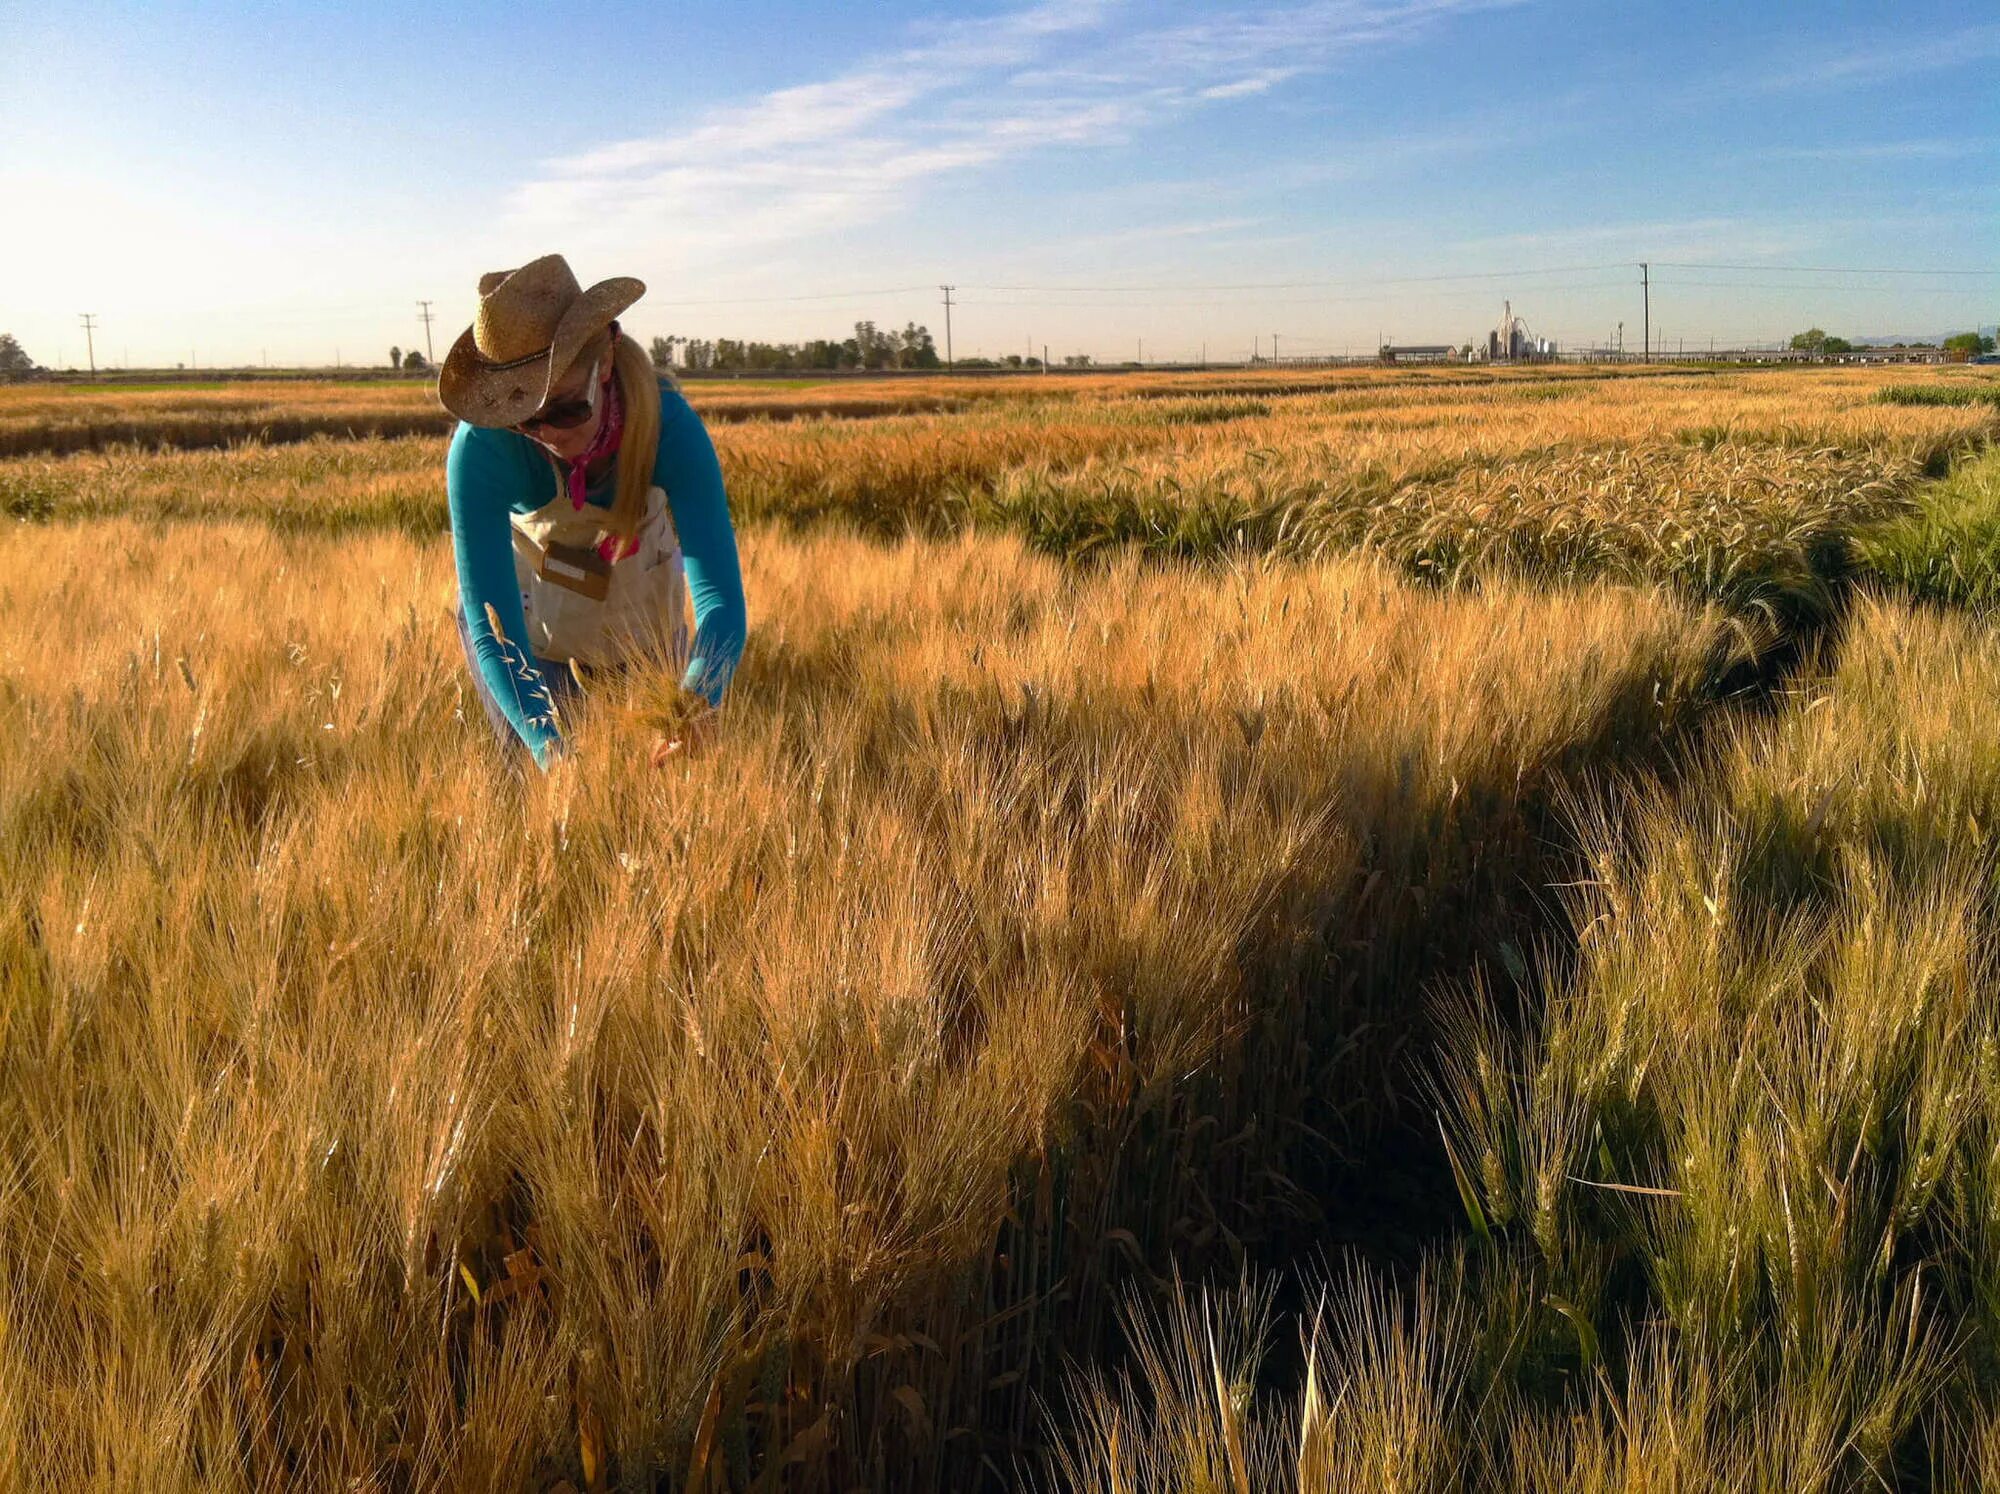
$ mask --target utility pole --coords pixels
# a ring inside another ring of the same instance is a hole
[[[1143,338],[1137,339],[1137,362],[1143,366]]]
[[[1042,364],[1044,373],[1049,372],[1049,357],[1047,344],[1043,344]]]
[[[86,332],[88,356],[91,376],[95,378],[94,349],[94,342],[95,314],[81,314],[81,324]]]
[[[1650,363],[1650,296],[1649,263],[1641,262],[1640,267],[1642,271],[1643,325],[1642,361]]]
[[[426,363],[434,363],[434,354],[432,349],[431,330],[433,315],[430,308],[433,303],[429,300],[420,300],[416,303],[420,306],[420,319],[425,326],[426,338]]]
[[[947,284],[940,287],[944,295],[943,303],[945,312],[947,336],[947,371],[954,369],[955,365],[952,348],[952,324],[951,315],[953,304],[952,297],[955,287]]]
[[[1273,336],[1273,351],[1272,360],[1275,365],[1279,360],[1279,334],[1274,331]]]

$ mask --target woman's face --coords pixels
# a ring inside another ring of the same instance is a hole
[[[597,377],[596,405],[590,416],[578,425],[565,429],[541,425],[525,432],[563,460],[572,462],[586,451],[599,432],[606,409],[605,391],[615,371],[608,347],[601,354],[582,357],[551,390],[543,408],[549,409],[568,401],[588,398],[593,364]]]

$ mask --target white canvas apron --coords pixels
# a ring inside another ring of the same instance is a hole
[[[515,567],[532,653],[542,658],[591,665],[612,665],[663,649],[677,667],[687,654],[686,589],[682,556],[664,490],[656,485],[650,489],[634,552],[609,565],[602,601],[577,589],[591,580],[550,550],[552,546],[591,550],[605,535],[606,510],[588,503],[577,511],[564,491],[538,510],[511,518]]]

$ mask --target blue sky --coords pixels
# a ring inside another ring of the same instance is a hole
[[[640,334],[837,336],[858,317],[943,328],[938,283],[958,284],[953,338],[960,355],[1039,348],[1120,357],[1239,356],[1277,332],[1284,353],[1466,338],[1491,325],[1507,297],[1535,330],[1570,343],[1639,336],[1638,260],[1654,263],[1653,326],[1669,347],[1780,337],[1814,322],[1844,334],[1941,332],[2000,317],[2000,15],[1989,0],[1894,4],[1569,0],[1045,0],[1041,3],[824,5],[770,0],[641,5],[178,4],[33,6],[0,1],[0,320],[41,361],[83,361],[79,311],[98,315],[100,363],[383,361],[390,343],[423,345],[416,300],[434,301],[438,355],[470,319],[478,274],[560,249],[585,279],[637,273],[650,287],[627,321]]]

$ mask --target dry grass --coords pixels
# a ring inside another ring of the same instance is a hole
[[[0,385],[0,456],[67,453],[125,443],[150,448],[203,448],[254,440],[285,442],[313,435],[448,433],[453,423],[437,404],[434,385],[424,380],[324,381],[286,379],[178,385]],[[711,423],[820,417],[862,419],[891,414],[953,412],[989,405],[1054,400],[1064,403],[1231,392],[1295,393],[1356,388],[1393,389],[1533,381],[1539,388],[1553,378],[1641,377],[1633,370],[1558,369],[1538,371],[1428,368],[1387,372],[1359,370],[1297,374],[1255,373],[1220,376],[1177,374],[1014,376],[961,378],[694,380],[688,395]]]
[[[251,441],[288,442],[318,433],[343,438],[448,433],[450,427],[429,384],[313,382],[288,380],[185,387],[149,386],[135,391],[114,386],[70,387],[33,384],[0,388],[0,455],[63,454],[124,444],[144,448],[204,448]]]
[[[252,441],[278,445],[321,435],[338,439],[422,434],[448,435],[457,422],[438,403],[433,383],[386,381],[371,383],[252,381],[217,386],[122,388],[0,387],[0,455],[63,454],[127,445],[147,449],[208,449]],[[943,381],[788,388],[765,385],[696,385],[692,395],[710,423],[777,422],[803,418],[858,419],[917,412],[950,412],[1047,393],[1030,385],[944,385]]]
[[[1068,557],[1127,543],[1189,559],[1242,548],[1301,553],[1365,547],[1426,579],[1472,579],[1497,567],[1556,582],[1585,576],[1667,578],[1708,595],[1814,611],[1847,562],[1846,537],[1902,510],[1904,491],[1950,456],[1991,438],[1995,416],[1987,406],[1891,406],[1874,399],[1883,377],[1866,371],[1723,376],[1402,378],[1349,376],[1332,393],[1267,382],[1262,397],[1095,380],[1050,399],[1030,380],[1001,384],[980,408],[961,413],[715,426],[738,521],[802,526],[832,520],[885,537],[975,527],[1020,530],[1038,547]],[[124,450],[0,461],[0,508],[20,518],[136,515],[249,519],[333,533],[388,524],[418,535],[444,529],[441,440],[413,439],[158,453]]]
[[[1079,577],[1001,537],[880,549],[851,538],[747,537],[753,638],[715,754],[663,775],[641,767],[664,682],[644,677],[592,704],[575,763],[515,788],[496,770],[448,623],[449,547],[384,531],[331,540],[250,527],[112,522],[0,532],[6,628],[0,635],[0,881],[22,894],[1,907],[0,1451],[48,1487],[484,1489],[704,1477],[927,1487],[1010,1466],[1057,1347],[1085,1345],[1133,1262],[1217,1256],[1257,1219],[1273,1162],[1302,1141],[1279,1117],[1324,1120],[1382,1085],[1411,984],[1449,952],[1502,931],[1538,804],[1566,770],[1653,753],[1698,706],[1725,636],[1718,618],[1629,590],[1439,596],[1355,561],[1191,573],[1122,563]]]
[[[274,380],[202,385],[0,387],[0,456],[73,453],[127,444],[145,449],[206,449],[254,441],[280,445],[318,435],[338,439],[421,434],[448,435],[455,422],[439,405],[431,382],[388,380],[376,382]],[[981,379],[901,378],[890,380],[696,380],[687,391],[710,424],[805,419],[868,419],[899,414],[956,413],[986,406],[1030,402],[1095,402],[1112,393],[1175,392],[1186,380],[1171,377],[1128,380],[1089,376],[985,378]]]
[[[1534,898],[1563,861],[1550,821],[1576,782],[1658,766],[1715,713],[1716,684],[1770,633],[1836,611],[1859,538],[1884,575],[1949,600],[1988,583],[1953,535],[1982,523],[1985,462],[1922,494],[1917,479],[1993,435],[1990,405],[1878,398],[1904,372],[1641,377],[1416,370],[1323,378],[1020,380],[867,389],[717,391],[714,427],[742,527],[753,637],[714,753],[661,774],[641,766],[669,701],[662,676],[611,684],[579,723],[579,758],[517,784],[497,765],[454,638],[438,437],[1,459],[0,671],[0,1120],[0,1460],[50,1488],[940,1487],[1016,1481],[1065,1356],[1103,1353],[1133,1290],[1133,1374],[1090,1379],[1056,1473],[1086,1489],[1851,1489],[2000,1468],[2000,1118],[1993,1018],[2000,649],[1960,620],[1866,603],[1830,680],[1731,735],[1680,790],[1623,794],[1583,825],[1593,870],[1548,993],[1465,984],[1433,1028],[1416,992],[1472,968],[1516,969]],[[1408,1090],[1415,1038],[1428,1042],[1470,1237],[1407,1280],[1335,1274],[1282,1333],[1270,1289],[1174,1292],[1328,1237],[1342,1167],[1370,1156]],[[163,403],[118,420],[255,419]],[[348,419],[348,391],[298,418]]]
[[[873,380],[692,381],[685,392],[711,426],[990,412],[1057,406],[1092,424],[1109,409],[1137,422],[1194,423],[1265,413],[1311,412],[1317,424],[1332,416],[1345,436],[1445,429],[1464,423],[1466,412],[1506,408],[1513,419],[1577,400],[1604,427],[1594,439],[1650,439],[1706,429],[1723,420],[1760,433],[1869,403],[1977,406],[1993,385],[1958,370],[1936,371],[1920,385],[1880,370],[1793,370],[1727,374],[1557,366],[1542,368],[1437,368],[1279,373],[1081,375]],[[437,404],[433,385],[415,382],[338,383],[289,380],[189,386],[0,386],[0,457],[64,454],[129,444],[143,449],[199,449],[255,442],[278,444],[309,438],[449,434],[454,422]],[[1882,409],[1809,434],[1814,442],[1883,427],[1932,430],[1936,423],[1910,418],[1897,425],[1892,410]]]

